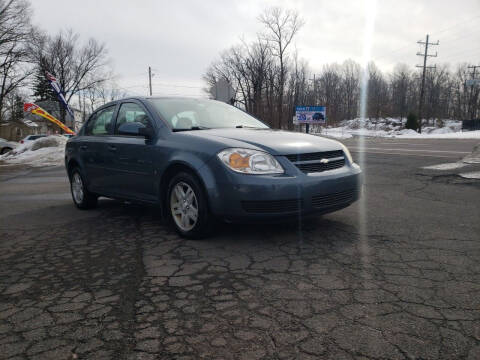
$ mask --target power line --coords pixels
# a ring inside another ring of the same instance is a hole
[[[160,83],[154,83],[154,85],[170,87],[185,88],[193,88],[202,89],[205,88],[201,86],[197,86],[179,85],[174,84]]]
[[[459,22],[458,22],[453,25],[433,33],[433,34],[437,36],[442,33],[446,32],[454,28],[456,28],[460,25],[463,25],[468,23],[475,19],[480,18],[480,14],[478,14],[466,20]]]
[[[422,120],[422,111],[424,94],[425,78],[427,68],[435,68],[435,66],[431,66],[427,67],[427,57],[437,57],[438,53],[437,52],[433,55],[428,54],[428,49],[429,45],[432,46],[438,46],[440,42],[433,43],[429,42],[429,36],[427,33],[425,42],[421,41],[416,42],[419,44],[425,45],[425,49],[423,53],[417,52],[417,56],[423,56],[424,60],[423,62],[423,66],[417,64],[416,67],[421,67],[423,70],[422,77],[421,90],[419,102],[419,131],[421,134]]]
[[[480,35],[480,33],[478,32],[472,32],[465,34],[466,33],[462,31],[462,32],[458,34],[459,35],[452,38],[447,37],[447,40],[442,40],[443,43],[447,42],[452,43],[452,46],[454,46],[456,41],[460,39],[464,40],[469,38],[472,37],[479,37]],[[461,46],[462,46],[462,44],[458,44]]]
[[[387,54],[376,58],[375,60],[378,61],[380,59],[386,58],[387,57],[402,50],[409,48],[413,45],[409,44],[407,45],[402,47],[395,50],[391,51]]]
[[[458,22],[446,28],[445,28],[433,33],[437,36],[454,28],[458,28],[459,25],[466,24],[476,19],[480,19],[480,14],[478,14],[461,22]],[[375,60],[376,61],[386,58],[393,54],[411,47],[413,45],[409,44],[388,52],[388,54],[382,55],[380,57],[376,57]],[[397,62],[396,60],[392,61],[385,65],[388,66]],[[462,34],[459,38],[463,36],[470,36],[473,34],[467,35]],[[456,30],[453,34],[457,33]],[[462,31],[464,30],[459,29]]]
[[[127,86],[123,87],[123,89],[138,88],[145,88],[148,86],[146,85],[130,85],[132,86]]]
[[[475,55],[479,52],[480,48],[480,47],[476,47],[478,48],[468,49],[467,49],[463,51],[452,54],[442,59],[442,61],[456,59],[460,57],[470,56]]]

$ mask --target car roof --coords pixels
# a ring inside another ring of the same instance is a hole
[[[132,97],[128,97],[112,101],[101,106],[96,109],[95,112],[105,107],[111,106],[116,104],[120,102],[124,102],[130,100],[136,100],[143,101],[141,100],[160,99],[165,99],[198,100],[214,100],[205,98],[197,97],[199,98],[193,97],[171,96],[130,96]]]

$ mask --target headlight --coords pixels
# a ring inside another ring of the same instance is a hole
[[[351,164],[355,163],[354,162],[352,157],[351,154],[346,146],[340,143],[343,149],[345,155]]]
[[[231,169],[237,172],[248,174],[279,174],[284,173],[284,170],[275,158],[269,154],[265,152],[250,149],[236,148],[232,148],[221,151],[217,155],[224,164]]]

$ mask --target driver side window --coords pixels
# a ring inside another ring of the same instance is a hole
[[[144,124],[148,128],[153,128],[151,121],[149,117],[141,106],[135,103],[122,103],[117,116],[115,128],[115,134],[118,134],[118,129],[123,123],[134,122],[138,122]]]
[[[111,134],[111,128],[113,115],[115,110],[115,106],[110,106],[99,111],[92,116],[87,124],[85,131],[85,135],[94,136]]]

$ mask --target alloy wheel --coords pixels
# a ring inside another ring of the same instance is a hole
[[[197,222],[199,210],[198,209],[198,202],[194,191],[191,186],[184,182],[178,182],[171,191],[170,200],[170,206],[172,217],[177,225],[181,230],[186,232],[192,230],[195,226]]]
[[[79,173],[75,172],[72,177],[72,182],[71,184],[73,197],[75,201],[77,204],[81,204],[84,198],[84,195],[83,182]]]

